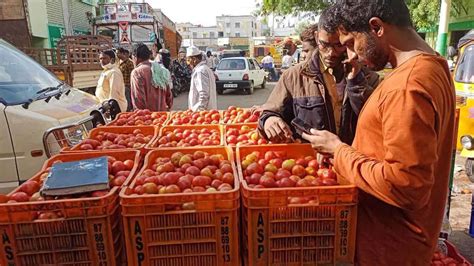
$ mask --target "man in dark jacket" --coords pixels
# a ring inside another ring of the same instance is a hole
[[[363,105],[379,82],[379,78],[377,74],[361,66],[354,53],[348,52],[348,59],[344,60],[346,53],[346,47],[340,44],[337,32],[328,32],[323,28],[327,15],[323,11],[319,21],[319,30],[314,34],[318,44],[318,48],[308,55],[306,61],[288,69],[283,74],[266,103],[262,106],[263,112],[259,121],[259,130],[264,137],[276,143],[286,142],[294,138],[295,130],[290,127],[292,118],[298,117],[314,128],[327,130],[337,134],[346,143],[351,144],[354,137],[358,115]]]

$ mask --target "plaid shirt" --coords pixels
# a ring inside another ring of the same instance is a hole
[[[133,62],[129,59],[125,60],[127,61],[122,61],[119,66],[121,72],[122,72],[124,83],[126,87],[130,87],[130,80],[131,72],[133,71],[134,67],[134,66]]]

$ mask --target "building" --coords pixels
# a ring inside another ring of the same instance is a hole
[[[56,46],[57,41],[66,35],[91,34],[91,22],[88,18],[88,13],[92,15],[96,13],[97,4],[95,0],[26,0],[27,4],[30,28],[32,39],[32,46],[42,48],[51,48]]]
[[[204,51],[209,50],[217,50],[218,46],[217,31],[217,26],[208,26],[196,25],[189,23],[178,23],[177,29],[181,34],[183,38],[182,46],[187,47],[193,45]]]
[[[464,36],[469,30],[474,29],[474,1],[464,1],[466,2],[461,2],[457,9],[452,6],[451,11],[451,15],[449,21],[448,33],[448,37],[447,44],[456,47],[458,42],[460,38]],[[423,29],[419,30],[419,34],[429,43],[431,47],[436,47],[436,45],[438,34],[438,25],[432,25],[434,26],[428,29]]]
[[[0,2],[0,38],[4,39],[9,42],[18,47],[27,47],[31,45],[31,36],[29,27],[28,12],[26,5],[26,0],[5,0]]]
[[[258,32],[257,21],[255,17],[250,15],[235,16],[225,15],[220,16],[216,16],[216,20],[218,32],[218,38],[234,38],[232,37],[239,38],[243,37],[246,38],[250,38],[260,36],[260,33]]]

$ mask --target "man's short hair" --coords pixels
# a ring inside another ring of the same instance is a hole
[[[101,51],[101,55],[102,54],[109,56],[112,59],[114,59],[116,56],[113,50],[112,49],[109,49]]]
[[[134,45],[132,55],[138,58],[143,60],[147,60],[150,59],[151,54],[152,54],[148,47],[144,44],[143,43],[139,43]]]
[[[346,31],[366,32],[370,31],[369,20],[374,17],[378,17],[385,23],[400,27],[413,27],[413,25],[408,8],[404,0],[339,0],[333,6],[329,7],[328,16],[328,23],[326,23],[329,30],[334,30],[340,25],[342,25]]]
[[[305,42],[309,42],[313,47],[316,47],[317,45],[314,34],[318,29],[318,24],[311,24],[313,25],[309,25],[300,35],[300,40]]]
[[[129,54],[129,51],[123,47],[119,47],[121,48],[118,48],[118,52],[124,54]]]

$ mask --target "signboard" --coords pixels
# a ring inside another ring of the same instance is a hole
[[[121,21],[132,22],[154,22],[154,16],[149,14],[143,13],[138,13],[134,14],[129,12],[118,12],[120,13],[111,14],[107,14],[96,17],[96,24],[98,25],[103,24],[116,23]]]
[[[229,38],[218,38],[218,46],[222,46],[229,45]]]
[[[119,22],[119,27],[120,33],[119,31],[120,39],[120,43],[130,43],[130,37],[129,39],[130,34],[130,30],[128,22]]]
[[[64,27],[62,26],[60,26],[48,24],[48,31],[49,35],[50,45],[51,48],[55,48],[57,44],[57,43],[62,37],[66,35],[66,32]]]
[[[51,48],[55,48],[57,46],[57,42],[66,35],[66,31],[64,27],[59,25],[56,25],[48,24],[48,30],[49,34],[50,46]],[[89,34],[89,30],[74,29],[73,30],[72,34],[75,35],[85,35]]]

